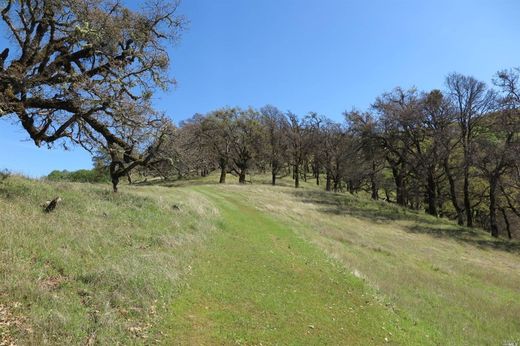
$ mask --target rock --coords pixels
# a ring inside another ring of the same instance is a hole
[[[63,200],[59,197],[57,197],[50,201],[48,201],[46,202],[44,211],[48,213],[53,211],[56,207],[58,203],[62,201]]]

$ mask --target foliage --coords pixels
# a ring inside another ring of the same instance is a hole
[[[65,181],[87,183],[106,183],[111,182],[107,171],[104,172],[93,169],[89,170],[85,169],[70,172],[66,170],[61,171],[57,170],[52,171],[46,178],[50,181]]]
[[[146,2],[140,9],[132,10],[119,1],[103,0],[82,0],[60,1],[36,0],[5,0],[1,6],[1,22],[11,38],[10,45],[0,55],[0,117],[8,117],[16,119],[37,146],[61,141],[65,145],[72,143],[81,146],[91,152],[101,149],[110,154],[111,160],[110,172],[115,192],[120,178],[136,167],[146,165],[153,161],[169,127],[169,122],[163,115],[156,112],[151,105],[151,98],[157,88],[165,89],[175,81],[168,76],[169,57],[164,44],[177,40],[185,22],[184,18],[176,15],[177,4],[163,1]]]
[[[269,105],[259,109],[222,108],[204,115],[198,114],[180,125],[175,132],[177,140],[168,144],[172,165],[169,170],[176,170],[180,176],[206,176],[216,169],[220,170],[220,183],[225,183],[227,172],[237,175],[241,184],[246,182],[245,174],[271,172],[271,182],[274,186],[278,177],[292,175],[296,189],[311,175],[318,186],[324,178],[326,190],[358,192],[370,191],[372,199],[383,199],[416,210],[424,210],[431,215],[455,219],[461,225],[486,227],[494,237],[504,233],[512,237],[515,224],[520,223],[520,189],[517,177],[520,165],[517,154],[520,141],[520,79],[518,70],[499,71],[494,82],[496,89],[472,77],[454,73],[446,78],[446,90],[434,90],[422,92],[415,88],[408,89],[396,88],[379,96],[368,111],[353,110],[345,113],[345,123],[338,123],[312,111],[301,117],[289,111],[283,112]]]

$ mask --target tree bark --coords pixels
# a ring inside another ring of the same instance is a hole
[[[492,236],[494,237],[498,237],[498,228],[496,210],[497,209],[496,202],[496,191],[498,182],[496,178],[492,177],[489,182],[490,186],[489,203],[490,231]]]
[[[376,174],[376,166],[374,160],[372,163],[372,171],[370,175],[371,189],[371,198],[374,200],[378,200],[379,198],[378,192],[378,188],[375,176]]]
[[[221,172],[219,182],[220,184],[224,184],[226,180],[226,171],[225,167],[221,167]]]
[[[276,185],[276,176],[280,169],[278,162],[279,161],[273,160],[271,163],[271,169],[272,181],[271,183],[273,186]]]
[[[428,172],[427,183],[427,192],[428,210],[428,214],[436,216],[438,216],[437,211],[437,206],[436,185],[435,180],[432,171]]]
[[[116,161],[112,161],[110,164],[109,171],[112,183],[113,191],[115,193],[119,192],[118,191],[118,187],[120,175],[118,173],[118,167],[120,167],[120,163]]]
[[[469,227],[473,227],[473,219],[471,203],[470,199],[469,184],[469,166],[468,168],[465,164],[464,171],[464,181],[463,185],[464,203],[464,208],[466,216],[466,225]]]
[[[387,202],[392,203],[392,201],[390,197],[389,192],[386,188],[384,188],[385,196],[385,198]]]
[[[295,184],[295,188],[299,188],[299,174],[300,176],[299,169],[299,165],[295,164],[297,165],[294,165],[294,174]]]
[[[119,182],[119,178],[117,176],[113,176],[112,179],[113,192],[116,193],[118,192],[118,190],[117,186]]]
[[[450,198],[453,206],[456,211],[457,215],[457,219],[458,225],[462,225],[464,224],[463,215],[462,209],[460,207],[457,200],[455,182],[453,176],[449,167],[448,159],[445,159],[444,163],[443,164],[446,175],[447,176],[450,188]]]
[[[397,204],[401,205],[402,206],[406,206],[406,203],[404,189],[404,180],[402,175],[396,167],[392,167],[392,171],[396,187],[396,198]]]
[[[350,194],[354,194],[355,190],[354,188],[354,184],[352,180],[350,179],[348,182],[348,189]]]
[[[331,178],[330,173],[327,169],[326,176],[326,186],[325,190],[327,191],[331,191]]]
[[[378,200],[379,198],[378,191],[378,187],[376,183],[374,178],[372,176],[371,178],[371,198],[374,200]]]
[[[239,183],[241,184],[245,184],[246,182],[246,174],[245,170],[241,170],[239,174]]]
[[[511,232],[509,218],[508,220],[507,214],[504,208],[500,208],[500,210],[501,212],[505,223],[508,236],[508,239],[511,240],[512,238],[512,236]]]
[[[443,208],[444,210],[443,205],[442,190],[440,184],[436,184],[437,205],[437,210],[439,217],[444,217]]]

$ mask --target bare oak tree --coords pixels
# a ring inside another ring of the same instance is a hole
[[[161,140],[160,131],[164,128],[163,117],[156,114],[151,107],[150,100],[156,88],[165,88],[174,82],[168,75],[169,58],[164,43],[177,39],[185,20],[175,14],[178,4],[159,1],[145,3],[138,12],[127,8],[120,1],[102,0],[7,0],[2,2],[1,19],[9,35],[11,45],[0,54],[0,117],[9,117],[21,125],[37,146],[46,143],[50,145],[59,140],[75,143],[91,151],[100,146],[106,149],[115,161],[110,165],[115,192],[119,178],[137,165],[145,165],[151,161]],[[157,133],[159,140],[147,138],[146,132]]]
[[[472,163],[474,152],[474,139],[477,134],[475,130],[484,115],[492,110],[495,105],[495,100],[496,96],[494,92],[488,89],[484,82],[479,81],[472,77],[463,75],[456,73],[451,73],[446,79],[446,83],[449,95],[453,103],[455,110],[455,115],[459,128],[460,141],[463,149],[462,172],[463,170],[463,186],[464,208],[467,226],[473,227],[473,206],[471,201],[470,188],[470,170]]]

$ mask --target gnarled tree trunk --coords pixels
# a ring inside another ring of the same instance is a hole
[[[226,160],[221,158],[219,161],[219,166],[221,170],[221,172],[219,182],[220,184],[224,184],[226,181],[227,166],[227,162]]]

